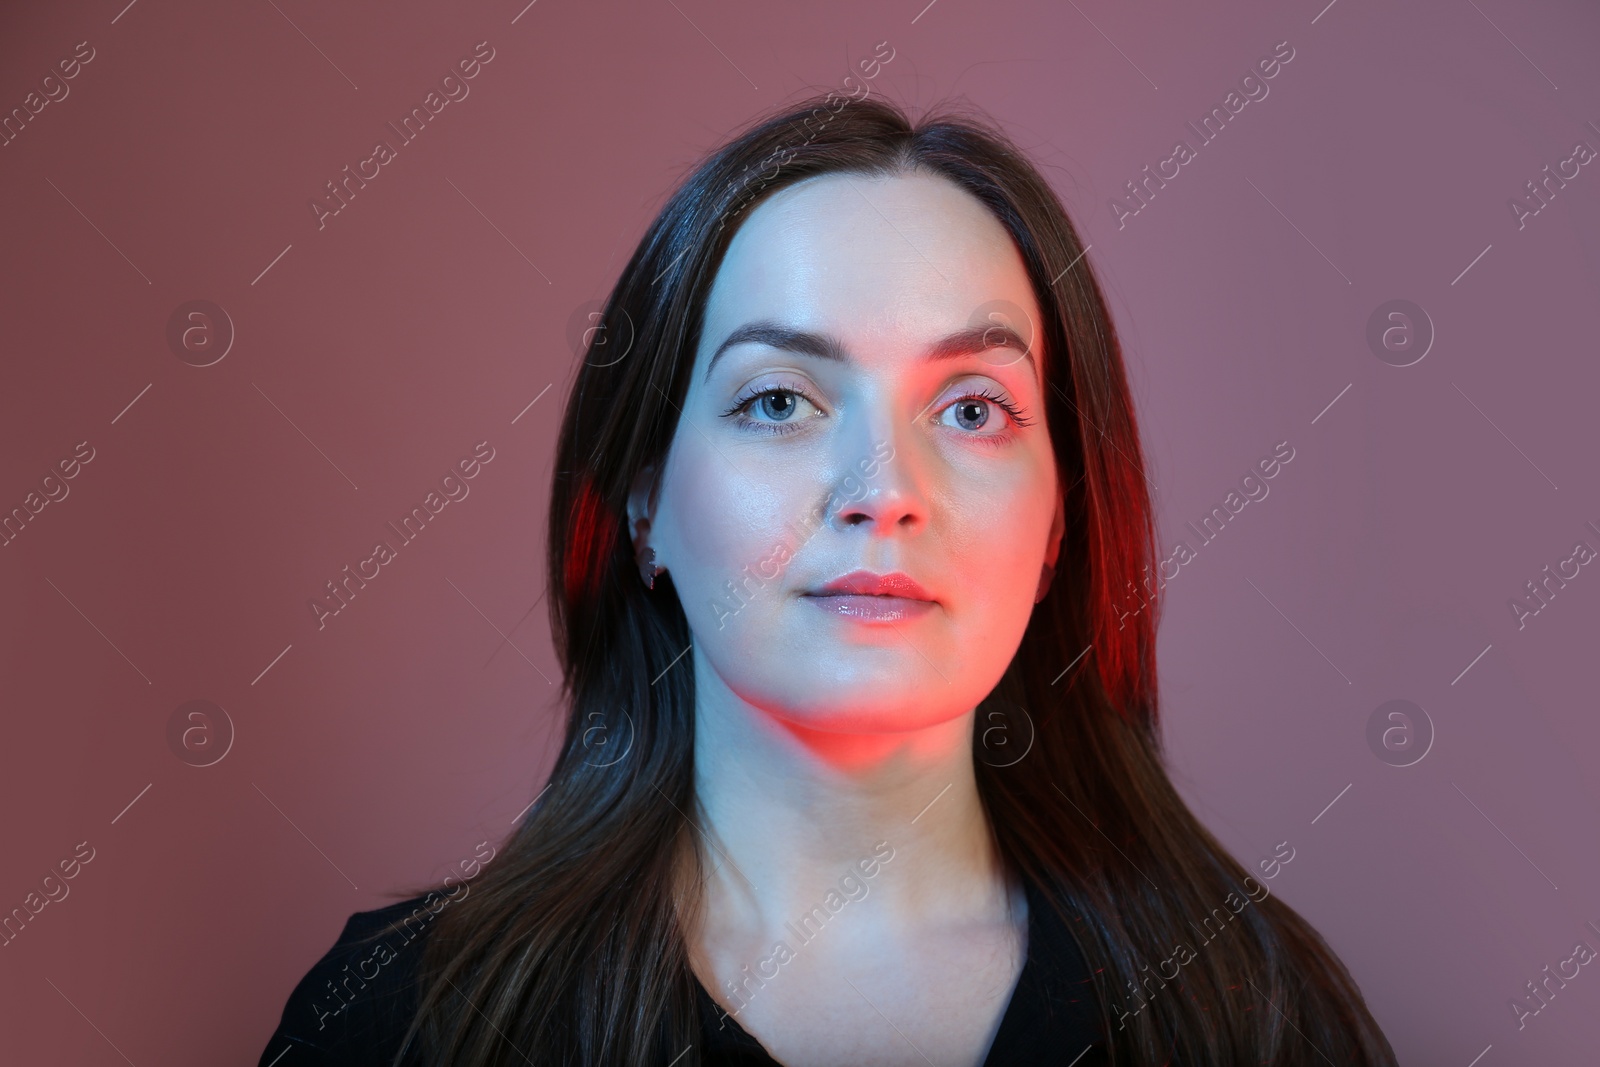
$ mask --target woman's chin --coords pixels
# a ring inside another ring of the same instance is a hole
[[[910,734],[947,723],[972,709],[974,705],[942,707],[927,701],[907,702],[905,689],[901,688],[890,702],[879,704],[840,701],[802,707],[788,706],[768,710],[784,728],[797,735],[828,735],[835,738]]]

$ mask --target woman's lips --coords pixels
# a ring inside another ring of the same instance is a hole
[[[900,597],[924,601],[937,600],[923,586],[910,576],[900,571],[881,574],[859,568],[810,591],[812,595],[823,596],[841,594],[866,595]]]
[[[894,622],[920,617],[933,610],[936,604],[932,601],[895,596],[848,594],[805,594],[802,598],[825,611],[862,622]]]

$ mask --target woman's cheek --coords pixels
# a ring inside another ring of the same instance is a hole
[[[681,596],[718,596],[725,587],[723,583],[740,580],[746,573],[755,574],[783,543],[792,543],[783,520],[789,507],[786,494],[773,484],[761,482],[733,470],[725,459],[712,454],[713,464],[693,463],[682,468],[673,495],[679,575],[673,580]],[[703,588],[692,590],[684,588],[686,583],[699,583]]]
[[[1047,487],[1009,483],[1005,478],[991,478],[987,485],[974,483],[966,491],[949,494],[944,512],[953,578],[985,612],[1020,610],[1024,598],[1027,613],[1031,613],[1032,596],[1037,586],[1017,576],[1037,573],[1054,512],[1042,506],[1040,500],[1053,500]]]

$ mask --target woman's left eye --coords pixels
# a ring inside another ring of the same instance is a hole
[[[964,395],[946,407],[941,413],[941,422],[986,437],[1001,436],[1007,431],[1006,416],[1017,426],[1029,425],[1030,421],[1016,405],[1002,396],[984,390]],[[954,423],[946,422],[943,416],[954,414]],[[1004,411],[1006,415],[997,415],[996,408]]]

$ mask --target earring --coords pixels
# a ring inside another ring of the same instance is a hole
[[[1054,569],[1052,564],[1047,563],[1042,566],[1041,574],[1034,601],[1035,605],[1042,602],[1047,593],[1053,577]]]
[[[641,566],[641,576],[648,590],[653,590],[655,579],[662,569],[656,564],[656,553],[654,547],[646,549],[647,558]]]

